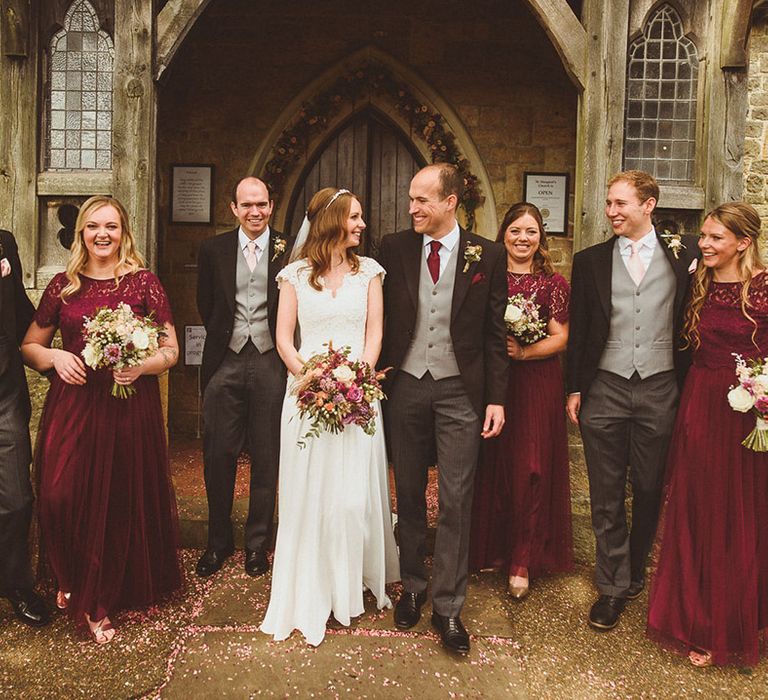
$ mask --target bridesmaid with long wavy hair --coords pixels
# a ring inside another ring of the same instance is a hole
[[[496,239],[506,246],[508,295],[521,295],[534,301],[546,326],[546,337],[526,345],[509,335],[507,341],[510,369],[505,407],[506,421],[500,436],[486,445],[482,462],[477,468],[469,563],[473,569],[502,568],[508,577],[508,591],[513,598],[520,599],[528,594],[530,576],[568,570],[572,567],[571,525],[568,452],[564,404],[564,392],[560,356],[567,344],[569,289],[567,281],[554,271],[541,215],[536,205],[522,202],[512,206],[505,216]]]
[[[756,665],[768,626],[768,453],[755,452],[740,444],[756,424],[754,414],[734,412],[727,400],[728,389],[736,383],[734,352],[746,359],[768,356],[768,276],[759,249],[761,222],[754,208],[743,201],[722,204],[705,217],[698,243],[703,256],[694,277],[683,334],[694,355],[683,391],[668,456],[667,495],[659,532],[658,564],[649,595],[648,634],[665,646],[685,654],[695,666],[734,663]]]
[[[39,485],[38,504],[42,550],[58,586],[56,605],[79,621],[85,620],[95,642],[108,643],[116,634],[109,616],[121,609],[148,606],[179,587],[181,581],[177,555],[178,535],[176,508],[170,480],[165,433],[157,377],[177,362],[178,348],[168,300],[159,280],[148,270],[136,248],[123,204],[109,196],[94,196],[82,204],[76,224],[76,233],[66,271],[58,274],[49,283],[21,348],[26,365],[41,372],[53,371],[38,435],[35,461]],[[83,320],[102,307],[116,308],[121,302],[128,304],[137,316],[152,316],[165,330],[158,352],[138,366],[120,370],[90,369],[80,357],[84,347]],[[125,386],[136,385],[136,394],[126,400],[111,396],[112,382]],[[57,329],[61,330],[63,348],[50,347]]]

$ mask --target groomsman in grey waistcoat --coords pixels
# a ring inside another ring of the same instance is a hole
[[[419,621],[429,582],[425,562],[427,531],[425,494],[429,468],[437,459],[440,509],[436,534],[431,591],[433,624],[447,649],[460,653],[469,651],[469,638],[460,618],[467,588],[469,532],[475,470],[481,439],[498,435],[503,425],[508,365],[504,316],[506,304],[506,254],[503,246],[462,229],[455,218],[463,187],[462,177],[453,164],[436,164],[420,170],[412,180],[409,192],[413,228],[382,238],[380,260],[387,273],[384,289],[385,325],[381,365],[394,367],[389,375],[384,418],[395,472],[401,569],[404,591],[395,608],[395,624],[405,630]]]
[[[262,575],[268,568],[267,551],[271,543],[279,453],[279,421],[286,381],[286,371],[276,351],[274,341],[278,292],[275,278],[288,256],[287,238],[269,226],[273,203],[265,183],[254,177],[246,177],[236,185],[230,206],[240,225],[235,229],[204,241],[199,248],[197,306],[207,332],[202,361],[204,472],[209,514],[207,548],[197,564],[197,575],[207,576],[217,572],[234,548],[231,514],[235,485],[237,459],[243,449],[247,450],[251,460],[248,516],[245,527],[245,571],[252,576]]]
[[[19,346],[34,315],[34,308],[25,291],[16,241],[10,231],[0,230],[0,594],[9,600],[18,619],[34,628],[49,622],[49,612],[43,601],[34,591],[29,559],[28,540],[33,508],[33,492],[30,480],[31,446],[28,426],[31,410],[27,384]]]
[[[568,414],[571,421],[580,426],[589,478],[592,524],[596,540],[596,581],[599,597],[589,613],[589,624],[600,631],[615,627],[628,599],[638,598],[644,588],[646,561],[656,531],[667,449],[675,416],[679,393],[689,362],[687,353],[680,349],[685,295],[698,252],[696,237],[656,232],[651,219],[660,193],[654,177],[642,171],[625,171],[610,179],[605,211],[616,236],[575,254],[573,262],[569,338],[567,358]],[[625,490],[628,471],[632,487],[632,528],[628,527],[625,511]]]

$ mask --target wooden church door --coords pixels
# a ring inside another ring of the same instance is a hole
[[[298,231],[309,201],[316,192],[324,187],[347,188],[362,198],[363,214],[367,227],[360,253],[376,256],[381,236],[410,227],[408,190],[412,176],[427,163],[401,131],[379,113],[367,110],[340,127],[329,139],[314,160],[307,165],[289,204],[286,229],[293,235]]]

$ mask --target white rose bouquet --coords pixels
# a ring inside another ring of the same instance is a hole
[[[351,348],[346,346],[336,350],[329,341],[327,352],[314,355],[306,362],[291,389],[291,393],[296,396],[300,415],[311,417],[311,428],[298,443],[303,448],[308,437],[317,437],[323,431],[334,433],[341,433],[346,426],[352,424],[360,426],[366,434],[373,435],[376,427],[375,423],[376,411],[372,404],[385,397],[380,384],[386,372],[376,372],[366,362],[348,360]]]
[[[127,303],[120,303],[116,309],[105,307],[99,308],[93,316],[84,318],[83,330],[85,346],[81,353],[86,365],[94,369],[106,368],[113,370],[137,366],[158,352],[160,339],[164,334],[163,329],[149,317],[136,316]],[[117,398],[127,398],[137,392],[132,385],[125,386],[114,383],[110,394]]]
[[[509,298],[505,312],[504,318],[508,333],[518,340],[523,345],[529,345],[547,336],[546,329],[546,321],[540,318],[540,308],[532,298],[528,298],[521,294],[516,294]]]
[[[746,413],[752,411],[756,416],[756,426],[742,442],[742,445],[757,452],[768,452],[768,358],[745,360],[739,355],[735,354],[736,362],[736,373],[739,384],[731,388],[727,395],[727,399],[731,407],[738,412]]]

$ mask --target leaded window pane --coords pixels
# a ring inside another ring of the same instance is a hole
[[[63,29],[52,38],[50,46],[49,81],[45,159],[45,169],[86,169],[111,170],[111,139],[114,48],[112,40],[100,27],[98,16],[88,0],[75,0],[66,13]]]
[[[625,127],[624,166],[628,169],[640,169],[648,171],[661,181],[690,184],[694,179],[696,100],[699,62],[696,47],[683,33],[682,23],[678,14],[670,5],[664,4],[649,18],[642,35],[628,47],[626,120]]]

